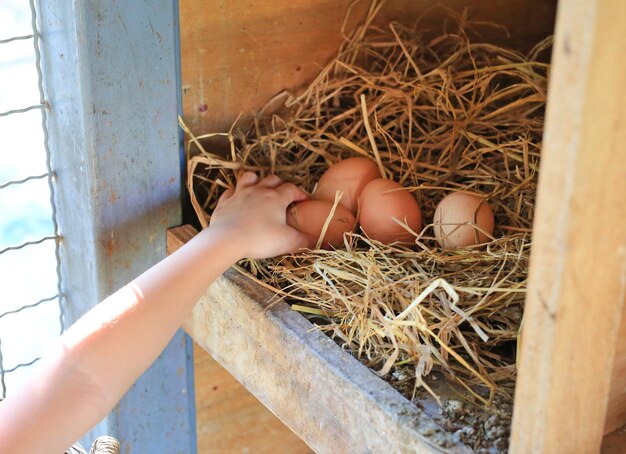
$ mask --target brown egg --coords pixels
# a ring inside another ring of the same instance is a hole
[[[336,191],[340,191],[343,193],[340,204],[350,210],[353,214],[357,214],[358,204],[358,199],[363,189],[371,180],[382,177],[375,161],[365,158],[357,157],[343,160],[332,166],[323,174],[319,181],[313,197],[319,200],[326,200],[334,203]]]
[[[320,235],[325,222],[332,209],[333,203],[321,200],[309,200],[303,202],[297,203],[289,207],[287,211],[287,224],[305,234],[310,238],[309,247],[314,248]],[[356,223],[356,219],[349,210],[342,206],[338,205],[327,229],[322,242],[322,248],[329,249],[330,247],[337,248],[343,244],[343,233],[352,231]]]
[[[405,223],[418,234],[422,226],[422,219],[420,207],[410,192],[394,181],[378,178],[366,185],[360,197],[360,215],[359,220],[362,230],[371,238],[387,244],[395,242],[411,243],[415,240],[413,235],[393,220],[395,218]]]
[[[489,241],[494,229],[494,217],[492,209],[481,195],[471,192],[460,191],[451,193],[442,199],[435,211],[433,223],[435,237],[440,246],[446,249],[474,246]],[[474,225],[479,226],[478,230]]]

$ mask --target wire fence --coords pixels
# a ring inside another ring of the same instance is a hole
[[[34,257],[30,252],[34,246],[54,242],[54,254],[56,269],[46,270],[56,278],[56,293],[16,307],[11,307],[10,302],[20,298],[10,292],[8,282],[0,286],[0,322],[6,322],[11,325],[22,324],[28,332],[29,316],[35,309],[47,304],[57,303],[59,317],[57,321],[48,319],[43,322],[57,325],[59,334],[63,332],[64,318],[60,254],[59,254],[62,237],[59,231],[57,208],[55,204],[55,182],[56,176],[52,168],[50,150],[48,145],[47,118],[51,107],[45,96],[41,66],[41,36],[38,30],[37,8],[34,0],[29,0],[31,33],[8,37],[0,36],[0,56],[4,48],[19,41],[31,41],[33,46],[34,63],[37,79],[38,102],[23,106],[9,106],[15,108],[2,110],[2,102],[0,98],[0,122],[8,118],[34,111],[39,111],[41,115],[41,125],[43,141],[42,146],[45,151],[45,173],[38,172],[6,181],[0,181],[0,195],[7,190],[20,188],[29,191],[37,191],[36,197],[40,199],[49,197],[49,203],[51,211],[51,219],[46,232],[13,244],[6,244],[0,250],[0,258],[6,259],[10,253],[9,263],[18,260],[18,254],[25,254],[21,259],[27,262]],[[0,333],[0,400],[7,396],[7,378],[10,374],[33,365],[41,358],[37,355],[32,357],[21,358],[10,365],[5,365],[6,355],[14,347],[5,339],[8,330],[4,327]],[[8,159],[10,153],[19,152],[15,150],[8,150],[0,136],[0,169],[4,159]],[[41,187],[34,188],[27,186],[37,180],[47,181],[47,192]],[[0,221],[0,235],[4,236],[2,243],[10,242],[11,236],[2,232],[2,225]],[[25,276],[35,285],[40,276]],[[31,168],[43,167],[43,163],[33,163]],[[37,332],[32,332],[26,340],[37,337]],[[22,223],[29,223],[29,217],[18,220]],[[7,217],[10,213],[0,213],[0,217]],[[0,83],[6,84],[12,81],[2,81],[0,72]],[[24,5],[23,0],[12,3]],[[7,279],[7,276],[0,276],[0,279]],[[28,266],[24,272],[29,273]]]

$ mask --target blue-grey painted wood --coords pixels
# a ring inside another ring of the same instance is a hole
[[[63,238],[60,252],[64,283],[65,325],[69,326],[87,310],[166,255],[166,228],[180,223],[181,165],[181,142],[177,124],[177,114],[180,109],[178,21],[178,0],[131,1],[77,0],[39,0],[38,8],[45,90],[50,106],[48,117],[49,144],[56,178],[60,228]],[[111,414],[82,440],[87,445],[97,436],[106,433],[120,438],[123,452],[187,453],[196,452],[192,361],[189,338],[180,331],[151,369],[143,375]]]

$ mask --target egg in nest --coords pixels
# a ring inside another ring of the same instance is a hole
[[[420,207],[412,194],[398,183],[388,179],[378,178],[368,183],[361,193],[360,202],[359,222],[364,233],[369,237],[386,244],[397,242],[404,243],[414,243],[414,235],[398,223],[394,219],[406,224],[412,231],[419,233],[422,226],[422,217]]]
[[[290,206],[287,211],[287,224],[299,231],[307,235],[309,241],[308,248],[314,248],[319,238],[325,223],[332,210],[333,203],[323,200],[309,200],[302,202],[296,203]],[[324,235],[321,247],[325,249],[342,247],[344,233],[354,230],[356,220],[352,213],[346,208],[338,204]]]
[[[320,179],[313,195],[314,199],[334,202],[337,190],[341,192],[342,196],[339,203],[356,215],[358,208],[358,200],[363,190],[368,183],[374,179],[381,177],[377,164],[368,158],[358,157],[343,160],[329,167]]]
[[[440,246],[446,249],[469,247],[488,242],[493,233],[495,224],[493,212],[485,198],[478,194],[466,191],[455,191],[443,198],[437,207],[434,215],[433,226],[435,237]]]

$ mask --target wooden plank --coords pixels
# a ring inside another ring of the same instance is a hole
[[[194,343],[194,357],[198,453],[252,452],[256,454],[273,454],[277,452],[288,454],[310,454],[314,452],[298,437],[252,395],[229,373],[205,351]]]
[[[179,249],[196,235],[198,234],[198,231],[191,225],[186,224],[168,229],[166,239],[166,247],[167,255],[170,255]]]
[[[601,454],[622,454],[626,453],[626,425],[619,428],[608,434],[604,437],[602,446],[601,450]]]
[[[618,334],[626,289],[626,204],[623,199],[626,192],[626,62],[623,57],[626,52],[626,3],[621,0],[562,0],[559,5],[539,187],[529,279],[513,425],[511,453],[549,453],[598,452],[605,432],[605,416],[624,396],[614,396],[609,404],[610,385],[617,344],[625,341]]]
[[[374,452],[467,453],[471,451],[442,429],[420,409],[400,395],[389,385],[339,347],[329,338],[313,328],[310,323],[267,290],[231,269],[208,289],[185,324],[186,331],[226,369],[314,450],[321,453],[342,452]],[[189,226],[168,230],[168,245],[183,244],[193,232]]]
[[[239,126],[245,125],[254,110],[258,110],[275,95],[284,90],[294,91],[313,79],[336,52],[342,40],[341,28],[350,4],[355,3],[351,13],[350,27],[363,20],[368,8],[370,1],[336,0],[276,0],[269,2],[234,0],[212,2],[210,8],[203,0],[186,0],[180,4],[181,55],[184,119],[196,134],[227,131],[238,116],[243,113]],[[553,32],[556,0],[443,0],[438,2],[460,12],[469,6],[471,18],[491,21],[506,27],[511,34],[507,37],[503,30],[494,28],[485,30],[486,38],[499,41],[512,47],[527,50],[535,43]],[[429,0],[388,0],[378,19],[382,25],[394,20],[411,25],[418,16],[434,4]],[[423,24],[441,30],[441,16],[434,15]]]
[[[196,415],[196,424],[198,453],[217,452],[249,452],[270,454],[278,451],[291,454],[303,454],[312,452],[308,446],[294,434],[203,349],[193,344]],[[171,254],[198,233],[193,227],[186,225],[172,229],[167,236],[167,254]]]
[[[611,386],[609,395],[608,408],[605,425],[605,432],[614,431],[620,426],[626,423],[626,302],[624,306],[621,319],[621,326],[617,340],[617,346],[613,368]],[[624,446],[624,452],[626,452],[626,443]]]

